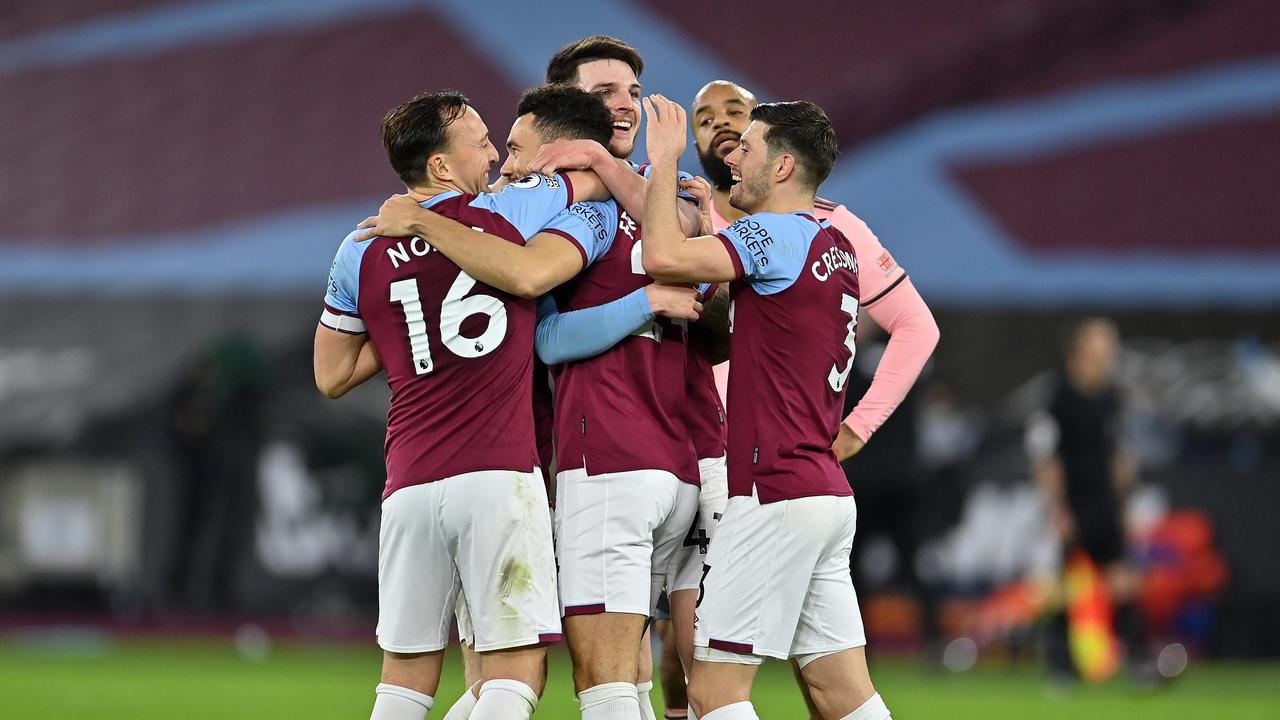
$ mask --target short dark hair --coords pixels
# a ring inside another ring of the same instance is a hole
[[[578,68],[583,63],[605,59],[619,60],[627,64],[638,78],[643,71],[644,63],[639,53],[635,48],[620,40],[606,35],[595,35],[566,45],[556,52],[548,63],[546,74],[546,83],[574,84],[577,82]]]
[[[764,137],[771,154],[783,152],[791,154],[797,159],[797,167],[804,181],[816,190],[829,175],[839,151],[836,135],[830,119],[820,107],[808,101],[761,103],[751,110],[750,119],[768,124],[769,128]]]
[[[445,90],[440,92],[420,94],[389,111],[383,119],[381,127],[383,143],[392,167],[403,182],[409,186],[421,184],[427,177],[426,159],[431,155],[449,148],[448,127],[463,115],[471,101],[459,91]]]
[[[547,84],[530,89],[524,93],[518,106],[517,117],[532,113],[534,120],[533,126],[545,143],[560,138],[593,140],[607,147],[612,137],[612,115],[601,98],[572,86],[561,84]]]

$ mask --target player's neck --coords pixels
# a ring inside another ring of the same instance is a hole
[[[407,186],[407,192],[409,196],[420,202],[426,201],[440,194],[451,191],[462,193],[467,192],[455,186],[451,183],[438,183],[429,182],[423,184],[412,186]]]
[[[754,211],[756,213],[765,213],[788,214],[796,212],[806,212],[812,214],[814,210],[814,196],[808,193],[798,192],[785,185],[778,185],[774,189]]]
[[[713,189],[713,202],[716,212],[727,222],[731,223],[745,216],[745,212],[731,205],[729,199],[729,191],[725,190]]]

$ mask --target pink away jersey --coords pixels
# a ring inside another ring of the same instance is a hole
[[[533,340],[535,328],[535,301],[518,298],[476,281],[420,238],[380,238],[355,243],[350,235],[341,244],[331,270],[322,323],[339,332],[368,333],[382,361],[391,393],[385,452],[387,471],[384,499],[400,488],[482,470],[530,471],[540,463],[535,442],[533,390]],[[568,210],[573,192],[565,177],[540,178],[510,185],[497,194],[468,195],[449,190],[421,204],[437,213],[519,245],[541,230],[564,235],[582,247],[602,242],[603,204],[581,203]],[[595,227],[584,216],[599,213]]]
[[[752,495],[754,488],[761,503],[821,495],[848,496],[852,491],[831,448],[841,418],[845,387],[853,365],[859,296],[858,263],[852,244],[840,232],[804,211],[790,214],[758,213],[742,218],[717,234],[734,262],[737,279],[731,283],[730,352],[733,369],[729,379],[728,472],[730,497]]]

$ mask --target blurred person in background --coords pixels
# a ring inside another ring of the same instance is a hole
[[[1140,682],[1150,675],[1144,626],[1137,602],[1142,577],[1140,569],[1127,557],[1123,513],[1125,499],[1137,480],[1136,464],[1126,450],[1120,434],[1122,400],[1114,382],[1120,344],[1118,329],[1111,320],[1094,316],[1078,323],[1072,332],[1063,366],[1055,379],[1047,409],[1032,416],[1026,432],[1026,448],[1033,462],[1035,479],[1046,497],[1053,528],[1062,540],[1065,555],[1082,550],[1099,569],[1114,605],[1114,629],[1127,648],[1128,658]],[[1070,678],[1078,675],[1067,650],[1067,618],[1065,612],[1051,620],[1046,650],[1052,673]]]

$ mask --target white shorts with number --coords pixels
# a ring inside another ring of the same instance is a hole
[[[685,537],[697,508],[698,487],[682,482],[667,471],[643,470],[589,476],[582,468],[559,473],[557,477],[555,519],[561,607],[565,616],[610,612],[653,615],[674,552]]]
[[[726,654],[780,658],[838,651],[866,645],[865,634],[849,568],[850,554],[856,526],[856,508],[853,497],[818,496],[762,504],[754,497],[730,497],[707,558],[708,570],[696,615],[695,634],[696,657],[701,660],[739,662],[743,660],[726,659]]]
[[[470,621],[467,632],[475,650],[486,651],[518,647],[558,640],[561,633],[556,592],[556,571],[545,487],[539,471],[525,473],[510,471],[480,471],[398,490],[383,502],[379,550],[379,616],[377,630],[379,645],[387,651],[407,653],[428,652],[446,648],[456,600],[465,587],[465,609]]]
[[[727,470],[725,457],[699,459],[700,483],[698,514],[674,556],[669,571],[666,588],[668,593],[686,590],[698,590],[702,578],[702,571],[711,540],[715,533],[717,522],[724,511],[728,500]]]

